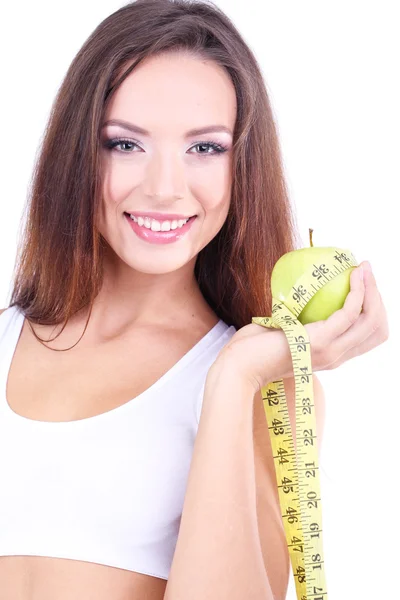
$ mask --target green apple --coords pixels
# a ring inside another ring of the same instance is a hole
[[[272,296],[286,305],[285,300],[292,291],[292,287],[304,272],[311,269],[312,265],[325,263],[328,258],[331,262],[335,251],[344,252],[349,255],[350,251],[332,247],[314,247],[312,243],[312,229],[310,229],[310,247],[300,249],[286,253],[275,263],[271,276],[271,288]],[[350,280],[351,272],[357,267],[352,266],[339,274],[317,291],[303,309],[297,318],[303,325],[326,319],[337,310],[341,309],[350,290]]]

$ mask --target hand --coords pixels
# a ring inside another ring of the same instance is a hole
[[[342,308],[331,315],[328,319],[304,325],[310,341],[312,371],[334,369],[350,359],[365,353],[386,341],[389,333],[386,311],[373,274],[366,260],[358,267],[351,272],[350,289]],[[251,323],[238,330],[223,348],[211,368],[228,367],[229,371],[245,378],[258,391],[270,382],[286,378],[293,377],[293,366],[289,345],[283,330],[267,328]],[[364,282],[359,278],[360,266],[364,267]]]

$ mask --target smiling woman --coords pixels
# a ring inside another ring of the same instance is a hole
[[[103,202],[99,217],[99,230],[110,246],[137,271],[157,272],[174,271],[178,275],[181,269],[193,271],[195,257],[217,234],[225,222],[229,210],[232,179],[232,146],[237,107],[235,90],[230,77],[222,67],[210,60],[201,61],[187,51],[175,51],[144,58],[123,81],[107,107],[102,133],[102,160],[104,184]],[[127,240],[125,230],[120,229],[120,215],[135,235]],[[161,232],[161,221],[170,221],[169,231]],[[148,218],[136,223],[126,213]],[[167,94],[172,77],[174,81],[175,94]],[[155,212],[148,213],[151,207],[163,216],[157,220]],[[186,225],[181,221],[194,216]],[[193,128],[193,123],[204,124]],[[192,106],[196,106],[195,119]],[[159,106],[161,96],[163,107]]]
[[[257,61],[231,21],[211,2],[176,0],[138,0],[122,7],[99,24],[74,58],[56,97],[35,169],[27,219],[18,252],[10,306],[0,315],[0,481],[0,587],[4,597],[73,599],[91,597],[101,600],[179,599],[254,599],[271,592],[263,555],[257,525],[253,447],[251,429],[253,395],[233,378],[229,388],[210,375],[216,360],[237,329],[251,322],[252,316],[271,314],[270,272],[279,257],[296,248],[294,221],[285,185],[277,136],[267,93]],[[217,480],[219,493],[214,502],[199,502],[195,515],[196,498],[210,499]],[[228,395],[233,405],[227,422],[224,403]],[[287,561],[283,555],[281,581],[288,578]],[[274,526],[268,510],[263,524]],[[203,415],[203,397],[210,398]]]

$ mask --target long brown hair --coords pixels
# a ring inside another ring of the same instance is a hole
[[[126,77],[144,58],[161,53],[183,51],[201,59],[213,60],[229,73],[236,91],[237,113],[233,142],[231,202],[227,219],[216,237],[199,252],[195,266],[195,275],[204,298],[220,319],[238,329],[251,322],[252,316],[271,316],[272,304],[270,277],[274,264],[284,254],[297,248],[298,240],[294,214],[288,197],[276,127],[263,77],[255,57],[229,18],[212,2],[177,0],[138,0],[125,5],[102,21],[89,37],[73,60],[55,98],[36,161],[30,187],[25,228],[19,242],[13,276],[13,286],[10,306],[18,305],[29,322],[44,325],[64,324],[61,333],[70,317],[88,305],[89,313],[83,335],[86,330],[94,300],[101,288],[105,241],[95,226],[102,199],[102,181],[100,151],[100,132],[107,106],[112,96]]]

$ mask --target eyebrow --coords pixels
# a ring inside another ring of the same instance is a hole
[[[140,134],[145,136],[150,137],[150,132],[142,128],[127,121],[118,119],[112,119],[107,121],[103,124],[103,128],[108,125],[114,125],[119,126],[132,132]],[[233,135],[231,130],[227,127],[223,125],[211,125],[201,128],[197,128],[187,131],[185,135],[185,138],[213,132],[226,132]]]

